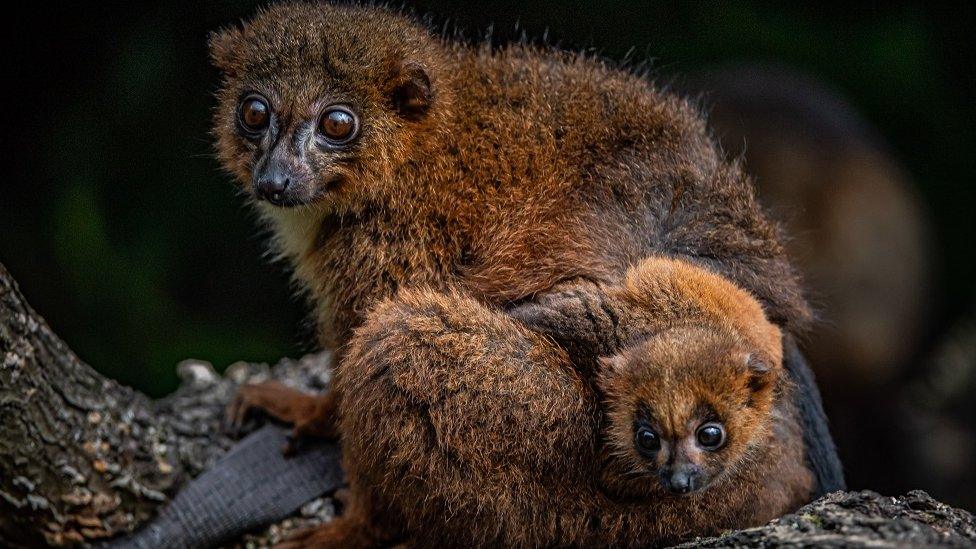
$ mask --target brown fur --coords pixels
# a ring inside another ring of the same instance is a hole
[[[348,514],[313,542],[346,540],[364,523],[377,538],[408,536],[419,544],[425,534],[449,540],[555,543],[633,535],[642,509],[614,502],[598,491],[574,500],[596,462],[598,409],[592,388],[552,339],[532,333],[497,308],[524,303],[555,288],[619,282],[628,266],[653,255],[684,257],[711,268],[757,297],[771,320],[798,333],[811,317],[774,226],[762,214],[742,169],[724,162],[695,109],[644,80],[593,59],[533,47],[473,48],[433,36],[409,18],[375,7],[286,4],[266,9],[242,28],[225,31],[212,40],[212,56],[225,75],[215,119],[220,160],[250,194],[253,171],[282,143],[298,142],[324,103],[344,102],[359,114],[363,132],[352,146],[338,151],[301,150],[286,159],[299,178],[304,205],[288,209],[256,204],[274,231],[279,252],[294,265],[297,280],[315,302],[322,344],[338,350],[335,386],[308,418],[306,406],[279,406],[271,411],[282,418],[334,433],[336,408],[353,498]],[[278,125],[259,145],[242,140],[234,124],[239,99],[252,90],[267,96]],[[404,85],[425,90],[423,112],[405,115],[399,98]],[[269,404],[257,388],[244,394],[242,409]]]
[[[624,346],[617,356],[599,361],[598,386],[607,413],[604,490],[620,498],[655,502],[649,516],[677,517],[666,522],[649,519],[642,542],[673,541],[687,535],[761,524],[802,504],[811,494],[813,480],[802,459],[803,451],[790,394],[792,387],[782,367],[781,331],[767,321],[761,307],[751,296],[721,277],[681,261],[654,257],[631,269],[622,284],[599,293],[600,309],[615,312],[616,338]],[[684,460],[703,470],[702,490],[679,498],[663,492],[658,476]],[[651,424],[669,446],[650,458],[639,454],[635,445],[635,419],[645,414],[652,418]],[[712,420],[723,425],[728,441],[716,451],[704,451],[693,442],[696,427]],[[599,294],[576,292],[584,301]]]
[[[694,289],[696,302],[684,302],[683,312],[646,327],[662,331],[630,347],[599,376],[603,404],[565,353],[509,316],[453,291],[405,290],[380,304],[356,333],[336,382],[349,406],[342,407],[341,432],[358,434],[342,438],[354,505],[341,521],[308,535],[304,543],[331,544],[335,533],[365,527],[377,541],[406,541],[413,545],[637,545],[660,544],[762,523],[798,507],[811,496],[812,478],[804,463],[802,443],[787,381],[781,375],[778,330],[766,322],[756,302],[717,276],[706,274],[693,281],[712,284]],[[664,493],[652,468],[633,455],[633,416],[638,405],[684,418],[701,402],[708,402],[725,423],[731,441],[711,458],[713,482],[705,489],[685,497]],[[764,354],[768,367],[757,389],[743,355]],[[657,281],[672,288],[682,285],[686,267],[662,273]],[[745,304],[743,315],[728,322],[723,305]],[[688,296],[670,292],[670,303],[680,303]],[[660,261],[651,261],[638,268],[645,273]],[[697,300],[702,294],[716,298],[714,302]],[[625,285],[622,294],[637,288]]]

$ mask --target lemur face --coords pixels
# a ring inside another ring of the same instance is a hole
[[[305,109],[289,106],[273,106],[267,92],[251,90],[245,93],[239,104],[236,120],[238,136],[251,151],[252,161],[250,187],[254,198],[282,207],[304,205],[315,201],[341,184],[344,176],[342,167],[353,157],[351,153],[360,132],[359,116],[352,105],[320,97]],[[317,104],[325,105],[317,109]]]
[[[699,492],[742,461],[754,445],[760,442],[769,424],[774,381],[779,372],[733,336],[702,327],[688,327],[670,330],[656,335],[621,355],[605,361],[600,382],[606,396],[610,425],[609,440],[614,457],[624,460],[624,469],[652,481],[670,494],[683,495]]]
[[[331,203],[338,206],[379,191],[374,182],[383,181],[406,156],[413,135],[419,132],[434,100],[433,86],[428,71],[430,43],[422,29],[414,28],[382,11],[316,4],[274,6],[240,28],[224,31],[211,38],[211,56],[224,75],[215,120],[219,156],[227,170],[235,175],[243,190],[253,198],[281,208]],[[389,17],[390,36],[365,34],[383,24],[364,25],[357,19]]]

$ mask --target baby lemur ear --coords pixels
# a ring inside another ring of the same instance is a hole
[[[433,98],[433,91],[427,71],[419,63],[407,62],[402,64],[392,77],[388,87],[393,105],[400,115],[409,120],[418,120],[424,117],[431,105]]]
[[[774,381],[776,376],[776,372],[771,366],[767,359],[757,353],[750,353],[745,356],[745,362],[749,377],[747,383],[749,387],[752,391],[757,392],[770,386]]]
[[[236,27],[232,27],[210,33],[208,42],[211,62],[219,69],[226,74],[233,75],[234,71],[234,54],[242,39],[242,30]]]

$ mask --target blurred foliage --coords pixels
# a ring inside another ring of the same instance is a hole
[[[225,366],[234,360],[267,361],[309,350],[312,341],[300,300],[292,296],[286,270],[265,260],[262,236],[231,182],[213,159],[209,123],[218,76],[207,62],[206,33],[251,15],[255,2],[104,3],[69,9],[28,5],[4,36],[4,178],[0,201],[0,258],[18,279],[29,300],[83,358],[110,376],[157,396],[175,387],[174,363],[191,356]],[[664,83],[680,81],[681,75],[746,62],[784,65],[812,74],[848,97],[879,130],[911,173],[936,224],[940,258],[940,300],[933,336],[976,303],[973,256],[974,148],[973,7],[899,3],[835,7],[761,3],[577,2],[465,2],[429,0],[413,4],[420,13],[432,13],[434,24],[460,28],[473,40],[490,34],[496,43],[519,38],[521,33],[576,49],[595,49],[599,54],[635,65],[648,62],[653,76]]]
[[[263,260],[264,244],[231,183],[213,159],[209,125],[217,74],[207,66],[206,33],[250,13],[252,6],[179,3],[149,5],[102,4],[83,10],[37,9],[5,36],[6,106],[17,106],[7,119],[3,140],[8,171],[0,203],[0,256],[20,282],[30,301],[84,359],[109,375],[158,396],[175,388],[174,364],[192,355],[224,366],[235,360],[270,360],[299,353],[301,308],[291,299],[287,274]]]

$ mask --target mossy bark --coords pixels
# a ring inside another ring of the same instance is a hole
[[[6,269],[0,266],[0,441],[0,541],[7,544],[32,545],[43,542],[58,544],[98,539],[132,527],[152,513],[185,478],[187,470],[178,455],[177,438],[172,429],[156,420],[151,401],[141,394],[105,378],[79,360],[26,303]]]
[[[175,398],[154,402],[142,394],[103,377],[79,359],[26,303],[10,273],[0,264],[0,546],[34,546],[42,543],[65,544],[93,541],[135,528],[149,517],[188,478],[202,470],[231,443],[212,426],[214,413],[205,426],[199,423],[201,402]],[[222,394],[214,394],[214,406],[221,406]]]

